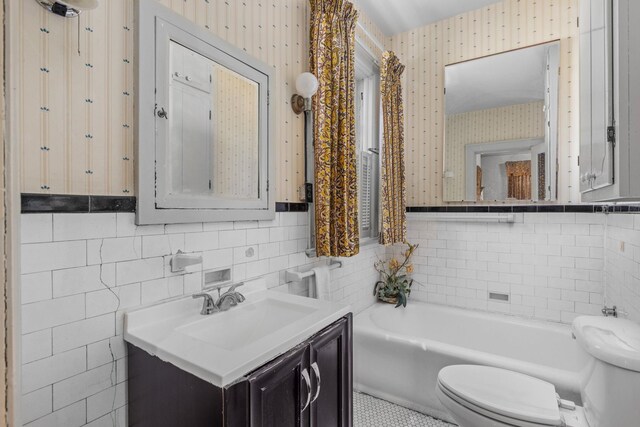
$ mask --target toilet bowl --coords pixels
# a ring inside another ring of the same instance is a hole
[[[553,384],[521,373],[487,366],[469,365],[451,365],[440,370],[435,394],[460,427],[628,427],[640,425],[640,407],[637,398],[640,387],[640,325],[628,320],[588,316],[582,316],[575,319],[572,326],[573,335],[585,352],[591,357],[589,367],[580,379],[583,408],[559,398]]]
[[[453,365],[442,369],[439,374],[436,395],[460,427],[552,427],[588,427],[581,408],[575,406],[571,409],[563,408],[559,405],[572,406],[570,402],[561,401],[558,397],[554,386],[547,382],[519,373],[503,369],[485,366],[465,365]]]

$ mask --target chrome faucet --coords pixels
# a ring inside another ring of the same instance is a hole
[[[244,284],[245,283],[239,283],[231,286],[227,291],[220,295],[220,287],[214,288],[218,290],[219,297],[217,301],[214,302],[214,300],[209,293],[198,293],[193,295],[194,298],[204,297],[203,307],[200,313],[203,315],[209,315],[221,311],[225,311],[236,305],[245,301],[245,297],[235,289]]]
[[[211,296],[207,293],[197,293],[191,297],[195,299],[200,297],[204,298],[203,306],[200,312],[201,315],[208,315],[212,314],[217,311],[219,311],[219,309]]]
[[[224,293],[220,296],[220,301],[224,298],[228,298],[232,299],[233,303],[232,305],[236,305],[245,301],[245,297],[240,293],[236,291],[237,288],[244,285],[244,283],[239,283],[232,286]]]
[[[244,301],[245,297],[240,293],[236,291],[236,288],[243,285],[243,283],[239,283],[230,287],[229,289],[220,296],[216,304],[216,306],[222,311],[227,311],[230,307],[235,306]]]
[[[616,306],[614,304],[614,306],[610,308],[605,306],[601,311],[604,316],[607,317],[609,316],[618,317],[618,311]]]

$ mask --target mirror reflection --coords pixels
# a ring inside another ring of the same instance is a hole
[[[214,61],[172,40],[170,44],[169,110],[167,114],[169,129],[169,193],[176,194],[206,195],[228,199],[257,199],[259,195],[259,91],[258,84]]]
[[[551,201],[556,199],[557,165],[557,139],[559,43],[555,42],[451,65],[445,67],[445,142],[443,188],[444,201]]]

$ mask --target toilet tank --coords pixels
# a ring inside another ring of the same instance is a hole
[[[610,317],[580,316],[574,320],[572,327],[574,336],[583,349],[591,356],[591,361],[583,373],[581,380],[581,394],[585,414],[590,427],[615,427],[640,425],[640,325],[629,320]]]

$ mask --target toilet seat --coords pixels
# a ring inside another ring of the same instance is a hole
[[[443,395],[460,405],[482,416],[510,425],[522,427],[537,426],[561,426],[565,425],[558,406],[555,388],[552,384],[520,373],[486,366],[466,365],[453,365],[442,369],[438,376],[438,386]]]

